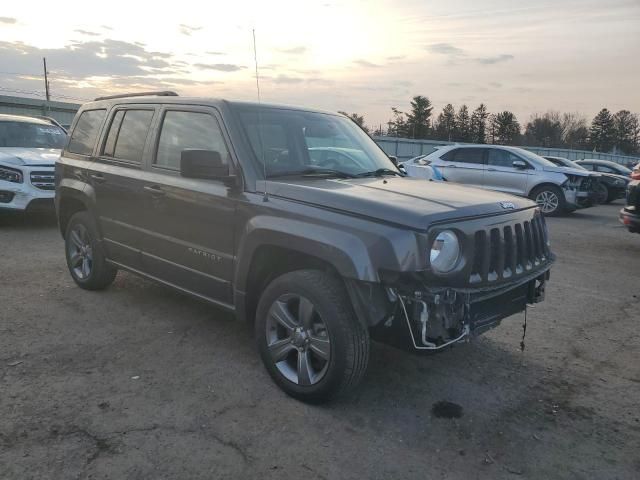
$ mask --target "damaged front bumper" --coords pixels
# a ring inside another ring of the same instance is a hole
[[[358,297],[356,311],[371,327],[371,335],[373,339],[410,351],[432,351],[442,349],[452,344],[468,340],[500,324],[501,320],[514,314],[524,311],[527,305],[537,303],[544,299],[546,282],[550,275],[549,266],[507,285],[490,288],[445,288],[435,289],[424,286],[414,289],[386,287],[379,286],[372,290],[371,286],[350,286],[350,293]],[[370,295],[377,291],[375,299]]]

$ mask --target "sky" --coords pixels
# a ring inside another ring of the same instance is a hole
[[[445,0],[350,0],[190,1],[155,3],[114,0],[103,2],[78,1],[42,2],[24,0],[5,4],[0,12],[0,95],[44,96],[42,57],[47,58],[52,100],[82,102],[100,95],[149,90],[175,90],[181,95],[246,100],[257,100],[252,30],[256,33],[261,96],[263,101],[361,113],[373,128],[391,119],[391,106],[407,112],[412,95],[429,96],[436,114],[446,103],[473,108],[483,101],[491,112],[512,110],[524,124],[532,114],[553,110],[578,112],[590,118],[603,107],[640,113],[640,0]]]

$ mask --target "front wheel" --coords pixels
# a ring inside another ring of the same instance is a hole
[[[535,201],[543,214],[547,216],[557,216],[564,212],[566,208],[566,203],[564,195],[561,189],[552,185],[544,185],[535,189],[534,189],[530,196],[531,199]]]
[[[258,305],[255,326],[256,340],[264,365],[276,384],[290,396],[309,403],[320,403],[353,389],[361,380],[368,364],[369,348],[369,331],[356,317],[342,283],[338,278],[318,270],[301,270],[288,273],[274,279],[263,292]]]

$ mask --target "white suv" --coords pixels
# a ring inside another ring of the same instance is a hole
[[[55,192],[54,181],[54,167],[66,140],[66,131],[51,120],[30,117],[0,114],[0,210],[24,211],[28,208],[53,207],[53,200]]]
[[[495,145],[450,145],[439,149],[423,158],[439,170],[445,180],[531,198],[538,204],[545,215],[554,215],[593,205],[596,197],[595,187],[596,181],[593,174],[583,170],[562,168],[535,154],[521,148]]]

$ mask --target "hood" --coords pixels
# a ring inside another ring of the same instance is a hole
[[[20,165],[54,165],[56,160],[60,157],[61,150],[57,149],[36,148],[18,147],[0,147],[0,162],[7,164]]]
[[[567,174],[586,177],[590,176],[594,176],[592,172],[585,170],[575,168],[554,166],[544,166],[543,169],[544,171],[551,172]]]
[[[627,176],[616,174],[601,172],[599,172],[600,177],[601,176],[610,178],[615,179],[623,180],[627,183],[631,182],[631,177]]]
[[[408,227],[418,230],[424,230],[432,223],[463,218],[508,213],[517,210],[536,207],[534,203],[527,199],[506,194],[444,182],[431,182],[421,179],[406,177],[385,177],[356,179],[299,178],[268,182],[267,188],[270,195],[276,196],[358,216],[369,217],[375,221],[383,221]]]

